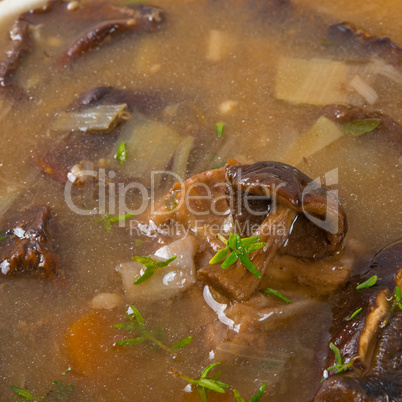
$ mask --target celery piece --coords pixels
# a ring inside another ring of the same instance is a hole
[[[101,132],[109,129],[118,121],[127,105],[125,104],[120,104],[116,105],[101,105],[86,109],[79,112],[61,112],[53,125],[53,129],[59,131],[96,131]]]
[[[316,153],[322,150],[340,138],[344,135],[342,131],[337,124],[323,116],[321,116],[312,126],[312,127],[300,136],[296,141],[291,144],[285,152],[283,161],[292,165],[297,165],[305,158],[307,158]]]

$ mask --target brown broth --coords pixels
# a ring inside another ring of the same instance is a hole
[[[205,125],[196,140],[199,150],[193,152],[188,171],[189,176],[215,167],[228,157],[246,163],[262,160],[281,160],[288,145],[309,128],[321,114],[321,106],[295,104],[275,99],[274,92],[276,63],[281,55],[305,58],[326,57],[320,42],[324,37],[314,37],[315,32],[323,34],[322,27],[347,19],[361,26],[374,35],[390,35],[394,42],[402,46],[402,28],[397,17],[402,13],[402,7],[398,1],[385,5],[380,1],[295,1],[313,20],[311,28],[304,19],[293,31],[291,20],[281,24],[255,16],[250,8],[245,13],[240,1],[208,1],[156,0],[153,4],[166,10],[167,26],[159,32],[143,35],[122,34],[78,59],[72,67],[58,72],[43,54],[44,43],[26,56],[13,80],[29,90],[30,102],[15,102],[0,123],[0,203],[15,187],[20,195],[13,203],[13,207],[48,204],[54,211],[58,229],[55,235],[66,278],[63,284],[29,278],[0,277],[0,401],[14,397],[10,385],[22,386],[37,395],[46,395],[54,379],[77,386],[73,401],[107,401],[198,400],[198,394],[182,392],[187,383],[169,374],[171,367],[195,378],[210,362],[206,332],[211,330],[208,309],[202,297],[202,284],[197,284],[193,290],[172,299],[138,306],[150,328],[162,327],[169,344],[193,334],[193,342],[175,359],[148,344],[120,349],[113,348],[112,343],[125,337],[125,333],[110,328],[123,320],[128,303],[106,313],[99,313],[101,322],[107,329],[99,339],[110,351],[94,375],[83,376],[74,369],[65,342],[69,326],[92,311],[90,302],[98,293],[113,292],[123,295],[121,280],[115,269],[118,264],[129,261],[132,256],[152,253],[158,246],[153,240],[137,246],[127,228],[114,227],[109,234],[96,220],[101,216],[78,216],[67,207],[64,196],[64,187],[33,167],[32,156],[39,149],[51,149],[48,131],[56,113],[65,110],[78,95],[99,85],[138,90],[163,90],[196,105],[202,114]],[[401,238],[400,207],[402,200],[399,150],[383,138],[368,134],[360,137],[344,136],[297,166],[312,178],[321,177],[334,169],[338,169],[337,191],[348,216],[349,228],[346,245],[359,243],[360,258],[366,261],[385,246]],[[331,320],[331,297],[317,297],[311,310],[280,329],[267,331],[273,355],[285,353],[289,358],[277,376],[270,377],[262,368],[245,369],[237,367],[230,359],[222,364],[222,380],[229,383],[248,399],[255,393],[264,378],[271,380],[264,394],[267,400],[310,401],[319,385],[320,375],[317,359],[327,352],[328,331]],[[380,98],[374,106],[365,105],[365,109],[380,111],[402,124],[401,90],[385,79],[376,86]],[[233,50],[218,63],[206,59],[208,36],[211,29],[224,30],[233,40]],[[70,36],[63,26],[55,26],[44,30],[43,42],[56,37],[55,43],[68,43]],[[173,117],[164,120],[178,130],[185,130],[189,122]],[[218,105],[228,100],[237,102],[231,113],[221,115]],[[214,124],[223,120],[226,124],[223,137],[217,141]],[[230,390],[224,395],[210,394],[210,401],[234,400]],[[8,26],[3,26],[0,41],[0,49],[6,49]],[[68,367],[72,367],[72,372],[61,375]]]

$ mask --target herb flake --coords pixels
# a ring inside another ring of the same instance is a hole
[[[190,344],[192,340],[191,336],[182,339],[171,347],[167,346],[159,340],[160,336],[160,330],[156,336],[154,331],[149,331],[146,327],[144,318],[140,312],[135,306],[131,305],[127,311],[126,314],[130,321],[127,323],[119,323],[112,326],[117,329],[122,329],[131,332],[140,331],[142,335],[132,338],[118,341],[113,345],[118,346],[136,346],[145,342],[149,342],[156,346],[161,348],[171,355],[176,356],[176,350],[183,348]]]
[[[357,120],[345,123],[342,124],[342,127],[345,132],[354,136],[360,136],[364,134],[372,132],[374,130],[380,125],[381,121],[380,119],[365,119],[361,120]]]
[[[226,123],[224,122],[219,122],[215,124],[216,133],[218,138],[221,138],[223,136],[223,132],[226,125]]]
[[[111,224],[114,223],[119,223],[129,219],[135,215],[132,213],[128,213],[123,215],[111,217],[108,212],[104,217],[98,220],[96,220],[96,223],[105,223],[105,228],[108,233],[111,231]]]
[[[222,236],[220,236],[221,241],[225,243],[226,247],[218,251],[216,255],[209,261],[209,264],[215,264],[224,261],[220,266],[224,269],[235,263],[239,260],[252,274],[258,278],[261,278],[261,274],[255,267],[247,255],[253,252],[264,247],[267,244],[264,242],[260,242],[260,236],[254,236],[247,238],[241,239],[239,234],[230,233],[228,241]]]
[[[134,286],[142,283],[148,279],[153,276],[157,269],[166,267],[168,265],[178,257],[174,256],[166,260],[162,261],[157,261],[150,257],[144,257],[134,256],[136,257],[132,257],[132,260],[141,264],[145,265],[146,269],[142,275],[134,282]]]
[[[283,294],[276,290],[271,288],[267,288],[263,290],[260,291],[263,293],[271,295],[276,297],[286,302],[287,303],[292,303],[292,301],[285,296]]]
[[[346,318],[346,321],[351,321],[359,314],[360,314],[363,309],[364,308],[360,308],[358,309],[349,316],[351,317]]]
[[[359,356],[356,356],[351,359],[346,363],[344,362],[344,358],[340,350],[335,344],[331,342],[329,346],[335,355],[336,365],[331,366],[325,370],[329,371],[337,369],[336,374],[341,373],[347,371],[351,368],[358,357]],[[325,381],[328,377],[324,377],[321,381],[321,382]]]
[[[195,386],[200,396],[203,401],[208,401],[206,390],[210,390],[219,393],[225,393],[225,389],[230,387],[230,385],[219,380],[218,381],[219,374],[211,378],[206,378],[212,369],[221,364],[221,362],[215,362],[205,368],[198,379],[194,379],[187,376],[179,372],[174,369],[171,369],[171,374],[186,381],[190,384]]]
[[[373,286],[376,284],[378,278],[377,275],[373,275],[373,276],[369,278],[369,279],[362,283],[357,286],[356,289],[359,290],[372,287]]]
[[[120,164],[121,165],[126,161],[127,155],[126,145],[125,142],[121,142],[118,146],[116,153],[114,156],[114,157]]]

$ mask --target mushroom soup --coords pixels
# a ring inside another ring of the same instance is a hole
[[[78,1],[0,1],[0,190],[0,400],[70,400],[74,401],[225,400],[321,401],[330,400],[400,400],[402,396],[401,371],[402,297],[400,191],[401,138],[402,34],[398,17],[402,11],[400,3],[328,1],[294,0],[240,0]]]

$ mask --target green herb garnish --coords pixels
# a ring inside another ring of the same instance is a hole
[[[230,385],[218,380],[219,375],[212,378],[207,378],[208,374],[215,367],[222,363],[220,362],[216,362],[206,367],[202,372],[198,379],[194,379],[187,376],[171,368],[171,374],[178,378],[181,378],[186,381],[190,384],[195,386],[200,396],[203,401],[208,401],[206,390],[211,390],[220,393],[225,393],[225,388],[229,388]]]
[[[50,401],[65,401],[67,397],[71,395],[71,393],[77,388],[71,384],[65,384],[59,381],[55,380],[53,383],[53,389],[49,390],[46,395],[36,396],[31,392],[25,389],[17,387],[12,385],[11,388],[17,395],[25,400],[39,401],[45,398]]]
[[[237,234],[230,233],[228,241],[223,236],[219,236],[220,240],[226,244],[226,247],[217,252],[217,253],[209,262],[209,264],[215,264],[225,260],[221,266],[224,269],[235,263],[240,259],[241,263],[257,278],[261,278],[261,274],[252,263],[247,255],[265,246],[266,242],[260,242],[260,236],[255,236],[241,239],[239,235]]]
[[[131,332],[140,331],[142,335],[135,338],[128,339],[119,341],[114,344],[117,346],[135,346],[143,343],[147,341],[151,343],[156,346],[161,348],[170,354],[175,356],[176,354],[175,350],[183,348],[190,344],[192,340],[191,336],[182,339],[171,347],[169,347],[162,343],[160,339],[161,337],[160,328],[159,330],[159,334],[155,336],[154,332],[148,331],[145,326],[145,321],[142,315],[139,310],[135,307],[131,305],[126,314],[131,322],[125,323],[114,324],[114,328],[121,329]]]
[[[267,384],[264,382],[261,386],[257,392],[249,401],[250,402],[259,402],[262,396]],[[235,389],[234,388],[233,392],[236,402],[246,402],[246,400],[245,399],[241,397],[240,393]]]
[[[399,286],[396,286],[392,301],[392,304],[389,312],[386,318],[381,325],[382,328],[386,326],[388,323],[390,318],[395,310],[395,309],[400,308],[398,309],[402,310],[402,299],[401,290]]]
[[[218,139],[219,137],[220,139],[223,135],[223,132],[226,125],[227,124],[223,122],[219,122],[215,124],[216,131]]]
[[[268,294],[274,296],[275,296],[280,299],[286,302],[287,303],[292,303],[292,301],[283,295],[283,294],[276,290],[270,288],[266,288],[266,289],[260,291],[263,293]]]
[[[355,136],[359,136],[373,131],[375,129],[380,125],[381,121],[380,119],[365,119],[361,120],[357,120],[349,122],[342,124],[342,126],[343,130],[347,133]]]
[[[332,351],[333,351],[335,355],[335,359],[337,364],[326,369],[328,371],[330,371],[336,369],[336,374],[341,373],[347,371],[351,368],[358,357],[358,356],[353,357],[350,361],[346,363],[344,362],[344,358],[341,352],[338,347],[331,342],[329,346]],[[324,378],[320,381],[322,382],[326,380],[326,378]]]
[[[8,234],[3,232],[4,231],[0,231],[0,234],[2,232],[5,234],[1,234],[0,237],[0,241],[1,241],[5,240],[8,236]]]
[[[360,284],[355,288],[358,290],[359,290],[372,287],[373,286],[376,284],[378,278],[377,275],[373,275],[373,276],[364,282]]]
[[[150,257],[144,257],[134,256],[136,257],[132,257],[132,260],[141,264],[145,265],[146,269],[144,273],[134,282],[134,286],[142,283],[148,279],[153,276],[157,269],[165,267],[177,258],[177,256],[174,256],[166,260],[162,261],[157,261]]]
[[[116,153],[114,156],[114,157],[121,165],[126,161],[127,155],[126,146],[125,142],[121,142],[118,146]]]
[[[351,317],[346,318],[346,321],[352,321],[363,309],[364,308],[360,308],[358,309],[349,316]]]
[[[32,392],[28,391],[29,390],[24,389],[11,385],[11,389],[19,396],[26,400],[31,400],[33,401],[42,399],[45,396],[42,396],[38,397],[33,395]]]
[[[126,220],[130,218],[135,215],[132,213],[128,213],[123,215],[112,217],[111,217],[108,212],[105,217],[95,221],[97,222],[95,223],[101,223],[105,222],[105,227],[107,232],[110,232],[111,230],[111,224],[114,223],[118,223]]]

